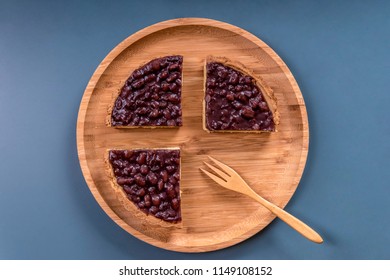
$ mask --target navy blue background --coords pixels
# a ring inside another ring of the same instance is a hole
[[[389,161],[390,157],[390,93],[390,2],[386,1],[191,1],[148,1],[82,1],[0,1],[0,259],[364,259],[390,259],[390,253],[390,183]],[[310,125],[310,147],[307,165],[301,183],[286,209],[306,221],[321,233],[326,241],[323,245],[316,245],[306,240],[277,219],[262,232],[240,244],[220,251],[198,254],[182,254],[159,249],[138,240],[120,228],[101,210],[88,189],[79,166],[76,145],[76,123],[79,104],[86,85],[97,66],[112,48],[134,32],[156,22],[179,17],[205,17],[227,22],[245,29],[259,37],[273,48],[289,66],[301,89],[306,102]]]

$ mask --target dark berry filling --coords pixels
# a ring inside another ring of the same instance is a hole
[[[114,104],[111,117],[111,122],[112,126],[169,126],[173,127],[182,125],[181,93],[182,89],[182,68],[183,56],[166,56],[168,57],[158,58],[153,60],[133,72],[126,82]]]
[[[180,194],[180,150],[109,150],[109,158],[115,177],[117,184],[121,186],[129,199],[141,210],[146,213],[168,222],[176,222],[181,221]]]
[[[261,91],[254,81],[252,77],[246,75],[232,68],[217,62],[209,62],[206,67],[207,74],[205,100],[206,106],[205,110],[206,120],[206,128],[211,131],[218,130],[240,130],[275,131],[275,125],[272,113]]]

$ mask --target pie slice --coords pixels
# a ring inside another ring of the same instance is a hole
[[[206,60],[204,69],[205,81],[204,89],[205,93],[203,111],[203,120],[204,129],[209,132],[275,132],[279,123],[279,114],[276,105],[276,101],[271,88],[267,86],[263,80],[239,62],[235,62],[223,57],[215,57],[209,56]]]
[[[127,80],[121,90],[119,95],[114,102],[110,111],[108,118],[108,126],[125,128],[148,127],[175,127],[182,126],[182,112],[181,103],[182,81],[182,71],[183,57],[178,55],[173,55],[154,59],[134,71]]]
[[[108,150],[108,159],[110,166],[110,171],[114,187],[122,192],[136,207],[147,215],[151,215],[166,222],[176,223],[181,221],[180,177],[180,151],[177,147],[170,149],[146,149],[124,150]]]

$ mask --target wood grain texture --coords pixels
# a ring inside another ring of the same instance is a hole
[[[201,252],[221,249],[238,243],[259,232],[276,217],[249,197],[221,188],[199,170],[208,154],[233,167],[257,193],[282,208],[287,204],[296,189],[302,175],[307,156],[309,137],[306,108],[299,88],[287,66],[272,49],[255,36],[233,25],[208,19],[183,18],[163,22],[150,26],[130,36],[111,51],[98,67],[88,84],[80,105],[77,126],[77,142],[80,165],[88,186],[101,207],[116,223],[129,233],[146,242],[165,249],[184,252]],[[128,211],[111,186],[104,159],[106,150],[114,147],[124,149],[151,147],[180,147],[182,159],[181,181],[183,221],[180,226],[169,227],[150,224],[136,217],[132,211]],[[209,55],[223,56],[239,61],[262,77],[273,90],[278,102],[280,121],[277,133],[248,134],[232,133],[207,133],[202,128],[203,71],[204,59]],[[184,78],[182,94],[183,126],[177,129],[119,129],[106,126],[107,109],[132,71],[142,63],[158,56],[179,54],[184,56],[183,72]]]

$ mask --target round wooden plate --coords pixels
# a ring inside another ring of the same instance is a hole
[[[92,193],[105,212],[122,228],[139,239],[159,247],[180,252],[200,252],[216,250],[236,244],[259,232],[275,218],[270,212],[249,198],[221,187],[202,174],[199,169],[210,155],[234,168],[256,192],[280,207],[284,207],[293,195],[301,178],[307,157],[309,136],[306,108],[299,88],[289,69],[277,54],[261,40],[244,30],[229,24],[209,19],[183,18],[163,22],[150,26],[130,36],[113,49],[98,67],[88,84],[80,105],[77,126],[77,142],[79,159],[84,176]],[[104,159],[106,150],[112,148],[147,148],[180,147],[182,158],[181,188],[183,221],[181,225],[168,227],[149,224],[128,211],[118,199],[107,175]],[[274,91],[282,120],[278,132],[269,134],[215,133],[210,134],[202,130],[203,62],[207,55],[224,56],[242,63],[262,77]],[[184,79],[182,94],[183,126],[178,129],[116,129],[105,125],[107,109],[133,70],[153,58],[173,54],[184,55],[183,75]]]

